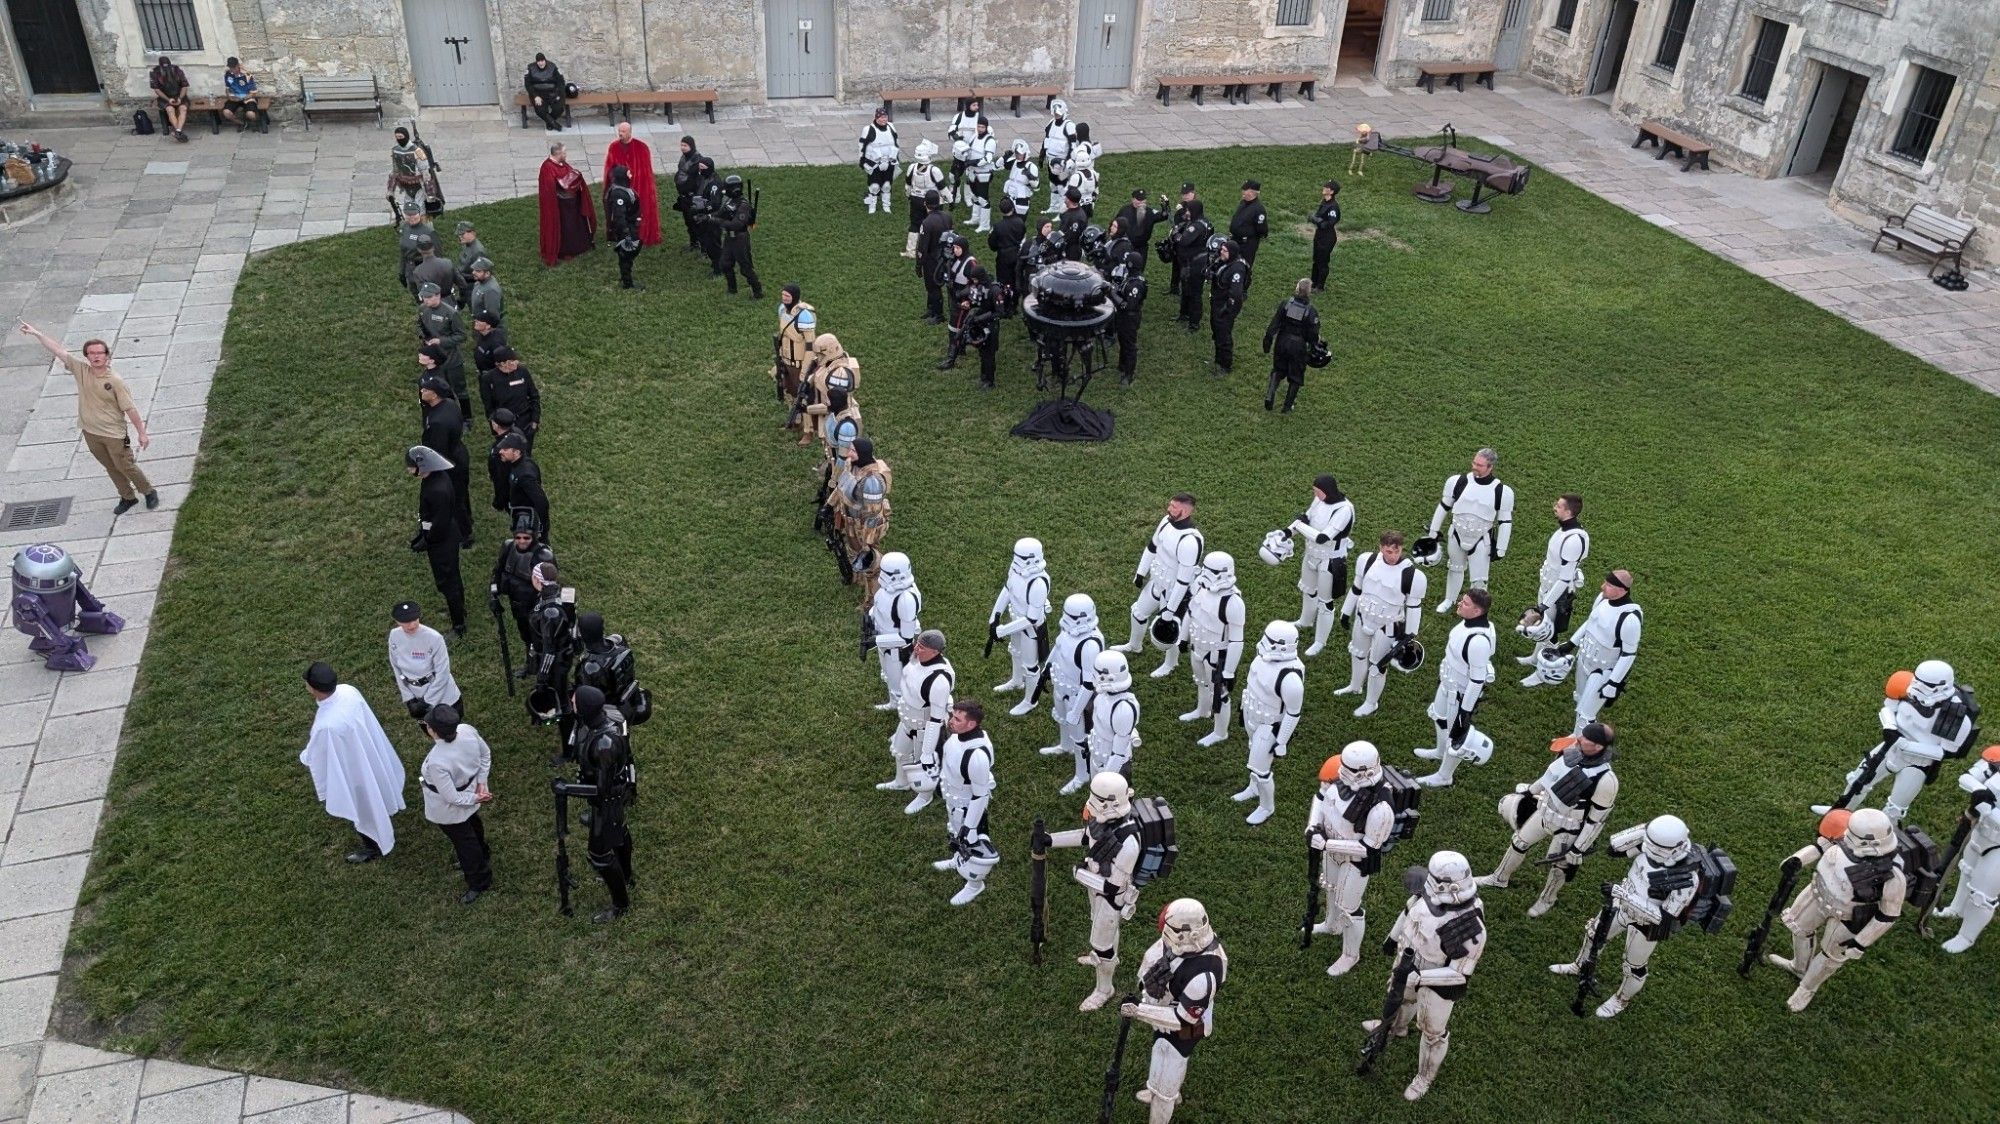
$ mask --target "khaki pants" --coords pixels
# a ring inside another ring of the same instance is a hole
[[[91,453],[105,469],[122,499],[130,500],[154,490],[153,486],[136,464],[129,437],[111,438],[85,432],[84,438]]]

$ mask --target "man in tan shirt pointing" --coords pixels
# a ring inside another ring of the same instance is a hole
[[[78,357],[59,342],[23,321],[20,330],[37,340],[71,372],[77,383],[79,424],[90,452],[104,467],[121,497],[113,514],[125,514],[139,503],[141,494],[148,510],[159,507],[158,493],[136,463],[126,421],[135,429],[140,451],[151,444],[147,428],[133,402],[124,380],[111,369],[108,343],[95,338],[83,344],[83,358]]]

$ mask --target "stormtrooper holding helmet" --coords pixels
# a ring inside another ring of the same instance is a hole
[[[914,814],[931,803],[937,787],[938,747],[944,735],[953,699],[955,672],[945,655],[946,638],[940,630],[928,629],[919,633],[912,646],[913,658],[903,668],[902,686],[898,696],[898,722],[889,744],[898,771],[891,780],[875,785],[881,791],[913,791],[917,793],[904,808],[905,814]]]
[[[1006,641],[1011,666],[1009,678],[993,688],[994,693],[1020,692],[1024,697],[1009,713],[1021,717],[1035,710],[1036,700],[1033,691],[1048,653],[1047,617],[1049,612],[1049,582],[1042,544],[1036,538],[1024,537],[1015,541],[1008,575],[989,615],[989,637]]]
[[[1367,690],[1362,703],[1353,714],[1363,718],[1377,711],[1389,662],[1412,666],[1421,661],[1422,649],[1416,644],[1427,587],[1427,576],[1405,555],[1403,534],[1394,530],[1382,532],[1377,550],[1357,556],[1353,580],[1341,609],[1341,620],[1352,628],[1349,645],[1352,667],[1350,682],[1333,693],[1348,696]]]
[[[1193,898],[1180,898],[1169,903],[1161,912],[1159,922],[1160,937],[1144,954],[1139,972],[1141,993],[1136,1002],[1121,1004],[1120,1015],[1145,1023],[1154,1030],[1146,1085],[1135,1098],[1149,1106],[1148,1124],[1167,1124],[1178,1105],[1189,1059],[1196,1045],[1213,1032],[1215,1002],[1228,970],[1228,955],[1212,929],[1204,906]]]
[[[867,626],[872,632],[872,646],[876,652],[881,676],[888,692],[888,701],[874,705],[876,710],[895,710],[900,700],[903,674],[910,658],[910,646],[922,629],[919,618],[923,601],[908,556],[899,550],[882,555],[879,585],[867,608]]]
[[[1436,730],[1436,746],[1415,748],[1415,756],[1440,762],[1436,772],[1417,779],[1428,787],[1449,787],[1460,762],[1469,760],[1482,764],[1491,758],[1492,739],[1472,726],[1474,715],[1494,677],[1493,660],[1497,646],[1496,632],[1488,617],[1491,599],[1486,589],[1475,587],[1461,595],[1456,609],[1460,619],[1447,638],[1439,664],[1439,687],[1428,711]]]
[[[1126,778],[1116,772],[1102,772],[1091,777],[1085,810],[1087,825],[1083,828],[1036,836],[1031,841],[1031,851],[1041,855],[1053,848],[1086,848],[1086,855],[1073,871],[1073,878],[1090,893],[1090,950],[1077,958],[1079,963],[1094,969],[1095,986],[1080,1004],[1080,1011],[1096,1011],[1113,996],[1121,923],[1135,913],[1138,898],[1137,865],[1142,851],[1141,828],[1133,809],[1131,786]]]
[[[1643,626],[1643,610],[1631,599],[1632,576],[1627,569],[1610,570],[1584,624],[1563,644],[1544,646],[1536,656],[1536,670],[1520,681],[1525,688],[1560,682],[1575,671],[1575,734],[1597,719],[1602,709],[1623,694],[1636,658]]]
[[[961,161],[965,164],[963,181],[960,190],[961,198],[970,207],[970,220],[976,232],[992,231],[991,181],[999,165],[997,142],[985,117],[977,118],[974,132],[964,139],[954,142],[954,178],[958,177],[957,167]]]
[[[1515,630],[1538,647],[1569,630],[1576,593],[1584,582],[1582,563],[1589,555],[1590,537],[1579,521],[1584,502],[1580,495],[1572,493],[1559,497],[1553,505],[1559,528],[1551,534],[1539,574],[1537,600],[1520,618]],[[1531,665],[1536,662],[1535,653],[1515,658],[1519,664]]]
[[[1194,709],[1179,716],[1181,722],[1196,722],[1213,717],[1212,730],[1196,742],[1203,747],[1218,745],[1227,739],[1238,672],[1244,641],[1246,602],[1237,587],[1234,558],[1224,551],[1210,551],[1204,558],[1190,602],[1186,625],[1197,698]]]
[[[1178,665],[1182,623],[1203,555],[1203,536],[1193,523],[1196,501],[1190,493],[1178,493],[1170,499],[1165,512],[1143,550],[1136,569],[1134,585],[1140,591],[1130,610],[1130,638],[1117,650],[1137,655],[1151,623],[1154,640],[1165,650],[1164,661],[1150,676],[1162,679]]]
[[[1289,621],[1272,621],[1266,626],[1244,683],[1242,707],[1244,724],[1249,740],[1247,764],[1249,783],[1231,798],[1238,803],[1254,800],[1258,803],[1245,819],[1252,826],[1266,822],[1275,811],[1274,761],[1285,756],[1301,715],[1304,696],[1304,667],[1297,655],[1297,628]]]
[[[965,101],[953,116],[945,134],[953,156],[949,176],[950,192],[945,196],[949,204],[957,202],[966,173],[971,162],[968,158],[970,144],[978,124],[985,122],[981,100],[975,97]],[[964,201],[971,202],[969,197]]]
[[[1338,601],[1347,586],[1348,558],[1356,517],[1355,506],[1342,492],[1334,474],[1321,474],[1314,479],[1312,502],[1288,526],[1267,533],[1260,555],[1268,564],[1277,565],[1293,554],[1292,536],[1296,534],[1304,545],[1298,587],[1301,593],[1301,612],[1294,625],[1303,633],[1312,629],[1313,639],[1303,656],[1310,658],[1321,653],[1341,612]]]
[[[1443,542],[1448,568],[1444,597],[1435,610],[1441,614],[1451,612],[1462,584],[1469,578],[1474,587],[1485,588],[1488,584],[1491,563],[1506,556],[1511,536],[1514,502],[1514,490],[1496,479],[1498,456],[1492,448],[1482,448],[1473,456],[1471,471],[1447,477],[1429,527],[1428,538],[1437,540],[1448,518],[1451,526]]]
[[[1435,1080],[1450,1044],[1449,1019],[1456,1002],[1463,998],[1487,942],[1482,903],[1467,860],[1457,851],[1434,852],[1424,870],[1413,869],[1407,879],[1419,883],[1389,931],[1389,945],[1398,967],[1390,979],[1401,973],[1405,981],[1400,995],[1388,997],[1396,1007],[1386,1034],[1405,1037],[1413,1020],[1420,1032],[1417,1072],[1403,1094],[1409,1102],[1421,1099]],[[1361,1024],[1372,1037],[1383,1030],[1378,1019]]]
[[[1878,716],[1882,739],[1847,776],[1847,790],[1835,805],[1815,805],[1814,811],[1822,814],[1834,807],[1850,807],[1863,801],[1884,777],[1893,777],[1892,789],[1881,810],[1893,821],[1901,824],[1916,796],[1935,778],[1944,759],[1966,756],[1978,734],[1977,721],[1980,711],[1971,689],[1957,683],[1953,666],[1941,660],[1925,660],[1912,672],[1900,671],[1890,677]]]
[[[1090,778],[1089,757],[1078,704],[1095,674],[1096,660],[1105,648],[1094,601],[1088,594],[1076,593],[1065,598],[1060,630],[1049,655],[1048,675],[1053,688],[1051,715],[1058,725],[1058,744],[1041,748],[1039,753],[1050,756],[1071,755],[1075,763],[1074,777],[1059,790],[1065,796],[1080,790]]]
[[[1368,741],[1354,741],[1325,763],[1320,772],[1321,786],[1311,805],[1305,832],[1309,847],[1324,854],[1320,877],[1326,900],[1326,918],[1311,927],[1314,934],[1342,936],[1342,953],[1327,970],[1328,976],[1341,977],[1359,963],[1366,928],[1363,900],[1370,877],[1380,869],[1382,855],[1390,846],[1396,818],[1378,749]]]
[[[953,854],[932,864],[935,870],[957,872],[965,882],[949,903],[956,907],[968,904],[983,892],[986,878],[1000,857],[988,831],[987,814],[995,783],[992,767],[994,749],[983,728],[984,708],[973,700],[953,702],[947,723],[949,732],[939,746],[939,784],[947,811],[947,836]]]
[[[1612,835],[1609,848],[1613,855],[1633,857],[1624,879],[1610,885],[1612,915],[1607,939],[1624,939],[1621,987],[1596,1008],[1597,1017],[1612,1018],[1624,1010],[1646,983],[1649,962],[1659,943],[1678,930],[1688,918],[1700,889],[1700,862],[1685,822],[1669,813]],[[1598,919],[1594,913],[1584,928],[1583,942],[1574,961],[1549,965],[1552,974],[1571,976],[1579,974],[1590,950]]]

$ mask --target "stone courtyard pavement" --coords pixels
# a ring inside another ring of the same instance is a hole
[[[234,1124],[443,1124],[463,1117],[420,1105],[90,1049],[47,1037],[57,980],[180,504],[189,489],[224,324],[246,255],[285,243],[383,224],[387,129],[365,122],[214,136],[198,128],[183,145],[106,128],[0,132],[53,146],[72,159],[82,199],[43,221],[0,234],[0,502],[74,497],[68,521],[53,531],[0,531],[3,552],[48,538],[65,545],[128,628],[90,643],[100,662],[89,674],[46,673],[10,630],[0,648],[0,1124]],[[1147,96],[1078,94],[1069,101],[1108,150],[1345,142],[1364,119],[1391,136],[1434,133],[1447,119],[1465,136],[1508,148],[1976,385],[2000,392],[2000,286],[1983,270],[1964,294],[1927,284],[1923,267],[1900,255],[1869,253],[1872,234],[1835,218],[1808,183],[1682,171],[1629,149],[1630,135],[1599,103],[1528,87],[1431,95],[1345,80],[1310,102],[1160,106]],[[108,338],[154,438],[140,462],[161,490],[162,508],[113,518],[114,491],[77,436],[73,381],[12,325],[23,318],[77,346],[88,336]],[[869,105],[796,104],[780,108],[720,106],[718,123],[641,116],[637,125],[659,159],[671,160],[678,135],[690,131],[720,166],[850,162]],[[428,113],[423,122],[443,164],[446,197],[461,205],[533,193],[549,135],[490,110]],[[561,135],[584,168],[600,168],[611,128],[599,117]],[[990,115],[1002,145],[1040,129],[1035,112],[1017,121],[1003,109]],[[906,110],[898,121],[906,147],[945,128]],[[1374,175],[1412,177],[1394,158],[1377,158]],[[1489,222],[1535,202],[1532,192],[1502,203]]]

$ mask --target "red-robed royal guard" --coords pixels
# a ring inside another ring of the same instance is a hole
[[[630,171],[632,188],[638,197],[640,208],[640,242],[646,246],[658,245],[662,240],[657,200],[655,173],[650,148],[644,141],[634,138],[631,122],[619,122],[616,128],[617,139],[608,146],[604,170],[603,182],[607,191],[612,181],[611,170],[622,165]]]
[[[580,170],[568,162],[565,145],[551,144],[550,156],[541,165],[539,180],[540,252],[546,266],[582,254],[592,247],[596,225],[594,210],[587,183]]]

